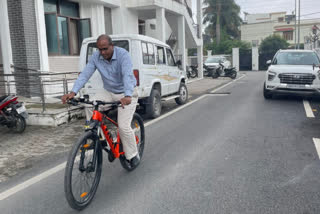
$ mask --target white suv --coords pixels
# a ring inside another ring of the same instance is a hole
[[[270,65],[266,73],[266,78],[263,89],[263,94],[266,99],[271,99],[273,94],[289,94],[289,93],[306,95],[309,94],[320,94],[320,72],[319,68],[320,62],[319,57],[315,51],[307,50],[279,50],[275,55],[272,61],[270,60],[266,63]]]

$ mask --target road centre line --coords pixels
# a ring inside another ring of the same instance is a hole
[[[313,138],[313,141],[315,145],[319,159],[320,159],[320,139],[318,138]]]
[[[305,100],[303,100],[303,104],[306,112],[306,116],[309,118],[314,118],[315,116],[314,115],[311,107],[309,101]]]
[[[0,194],[0,201],[1,201],[20,191],[21,191],[42,180],[56,173],[61,170],[65,169],[66,163],[66,161],[42,173],[23,182],[1,193]],[[150,125],[169,116],[178,111],[189,106],[190,105],[208,96],[210,96],[210,94],[205,94],[190,102],[177,108],[176,109],[165,114],[153,120],[146,123],[145,122],[145,127]],[[211,91],[211,93],[213,93],[220,90],[237,81],[245,77],[247,75],[242,75],[241,77]]]

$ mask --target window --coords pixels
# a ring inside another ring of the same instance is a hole
[[[79,7],[78,3],[62,0],[44,0],[45,20],[47,40],[48,51],[49,55],[80,55],[80,49],[83,39],[91,36],[90,23],[90,19],[79,19]]]
[[[138,22],[139,28],[139,34],[144,35],[146,35],[145,25],[145,21],[144,20],[140,20],[139,18]]]
[[[157,45],[157,64],[166,64],[165,55],[164,48],[162,47],[158,47]]]
[[[154,24],[150,24],[150,28],[153,30],[157,29],[156,28],[156,25]]]
[[[283,22],[284,21],[284,17],[279,17],[278,20],[278,22]]]
[[[170,49],[166,48],[167,59],[169,67],[170,66],[176,66],[176,64],[174,58]]]
[[[88,43],[87,56],[87,61],[85,62],[88,62],[93,53],[98,50],[96,44],[97,43],[90,43],[89,45]],[[120,40],[116,41],[113,41],[114,46],[120,47],[126,49],[129,53],[129,41],[127,40]]]
[[[293,40],[293,31],[285,31],[287,32],[283,32],[283,38],[286,40]]]
[[[143,42],[141,43],[142,45],[142,50],[143,60],[143,64],[153,64],[154,66],[155,62],[155,55],[153,45],[151,43],[147,43]]]
[[[152,44],[150,43],[148,43],[148,52],[149,60],[149,64],[155,64],[155,57],[154,48]]]

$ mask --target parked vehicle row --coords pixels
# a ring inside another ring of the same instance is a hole
[[[266,73],[265,80],[263,87],[263,94],[265,99],[271,99],[273,95],[278,94],[290,94],[311,95],[315,95],[320,93],[320,67],[319,69],[320,61],[319,57],[315,51],[309,50],[279,50],[275,55],[272,61],[271,60],[267,61],[269,67]]]
[[[219,56],[217,57],[208,57],[203,66],[204,70],[204,76],[209,76],[213,78],[224,77],[229,77],[233,79],[235,79],[237,75],[237,72],[235,67],[232,67],[230,68],[231,63],[224,57]]]

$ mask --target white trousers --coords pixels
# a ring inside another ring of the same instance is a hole
[[[137,88],[135,88],[131,100],[131,104],[123,106],[124,108],[118,106],[118,119],[117,119],[119,131],[120,136],[123,147],[125,153],[126,159],[130,160],[131,158],[135,157],[138,153],[134,132],[131,126],[133,115],[136,109],[138,98]],[[111,102],[118,101],[125,96],[122,94],[115,94],[104,89],[97,92],[93,97],[90,97],[90,100],[99,100],[107,102]],[[87,120],[91,119],[93,112],[92,106],[86,106],[85,111]]]

